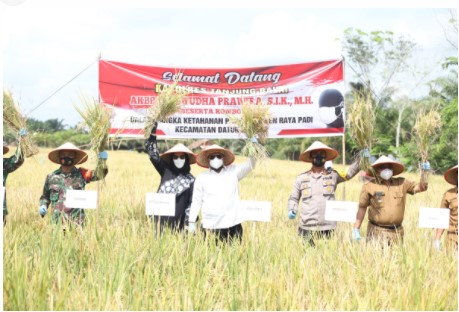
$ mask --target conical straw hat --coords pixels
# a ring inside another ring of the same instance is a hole
[[[4,154],[8,153],[9,149],[9,147],[8,147],[6,142],[3,142],[3,154]]]
[[[371,166],[376,170],[379,166],[386,164],[388,164],[392,165],[393,171],[393,176],[395,176],[401,173],[405,170],[405,168],[403,164],[390,158],[386,156],[382,156],[376,160]]]
[[[317,141],[316,141],[302,153],[300,154],[299,158],[301,161],[308,162],[312,162],[311,153],[313,151],[320,150],[324,150],[326,153],[326,161],[335,159],[339,155],[337,151],[334,149],[329,147],[321,142]]]
[[[458,167],[457,165],[447,170],[444,175],[445,180],[449,183],[453,185],[457,185],[458,183]]]
[[[231,164],[235,159],[235,158],[234,154],[230,151],[219,146],[215,144],[205,148],[205,149],[198,154],[197,158],[197,162],[199,166],[207,168],[210,166],[208,157],[209,155],[217,152],[223,154],[223,161],[225,166],[227,166]]]
[[[87,159],[87,153],[84,151],[80,149],[73,144],[69,142],[67,142],[53,150],[48,154],[48,158],[53,162],[59,164],[60,164],[59,152],[64,151],[74,151],[75,153],[74,163],[75,165],[84,163]]]
[[[196,163],[196,156],[194,153],[181,143],[177,144],[167,151],[161,154],[160,156],[165,162],[170,163],[172,155],[172,154],[177,153],[184,153],[188,155],[190,161],[190,165]]]

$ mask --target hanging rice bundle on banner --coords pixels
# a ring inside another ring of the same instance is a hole
[[[180,112],[182,99],[186,96],[187,93],[179,92],[175,89],[178,83],[176,80],[174,83],[169,86],[165,86],[163,90],[159,94],[156,98],[155,104],[148,109],[144,129],[144,134],[145,138],[148,138],[155,123],[162,122],[166,122],[169,117],[179,112]]]
[[[111,127],[111,111],[105,105],[94,99],[90,99],[80,96],[81,106],[75,106],[75,108],[84,120],[82,126],[88,128],[90,139],[90,150],[97,156],[101,152],[105,150],[107,145],[109,130]],[[103,173],[106,168],[106,162],[98,158],[97,167],[97,172],[95,172],[97,176],[103,176]]]
[[[375,120],[375,116],[371,97],[369,93],[363,94],[354,93],[354,103],[350,107],[348,111],[347,122],[351,132],[351,136],[361,150],[371,150]],[[360,157],[360,168],[365,171],[372,170],[369,157]]]
[[[260,143],[264,144],[268,136],[268,132],[269,128],[271,115],[269,111],[269,106],[264,104],[254,105],[244,101],[241,107],[241,114],[238,116],[228,115],[231,124],[233,124],[237,127],[239,132],[246,135],[245,144],[244,148],[242,149],[242,153],[247,156],[252,157],[258,160],[263,160],[267,158],[268,154],[265,147],[263,145],[255,143],[253,138],[256,138]]]
[[[437,138],[442,125],[441,118],[440,114],[434,109],[427,113],[422,110],[418,113],[415,124],[413,129],[416,140],[417,145],[422,163],[428,162],[429,157],[430,147]],[[421,181],[427,182],[428,177],[428,173],[421,168],[420,170],[421,174]]]
[[[13,99],[11,95],[8,91],[3,91],[3,123],[11,130],[17,134],[22,129],[27,130],[26,118],[22,115],[19,106],[15,104]],[[18,139],[19,143],[18,148],[20,153],[23,152],[26,158],[34,155],[38,153],[38,149],[30,135],[26,135],[26,136]]]

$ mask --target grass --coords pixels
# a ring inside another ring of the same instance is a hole
[[[267,151],[265,147],[252,141],[252,138],[256,138],[261,144],[265,143],[268,136],[271,115],[269,111],[269,106],[262,103],[258,105],[252,104],[248,102],[244,102],[241,106],[241,114],[237,116],[230,115],[226,116],[229,118],[231,124],[233,124],[237,127],[240,134],[245,136],[245,144],[242,150],[242,154],[246,156],[252,157],[259,161],[263,161],[267,159],[268,155]]]
[[[413,128],[420,156],[422,163],[428,161],[430,152],[430,147],[437,139],[439,135],[441,129],[442,123],[440,115],[436,109],[433,109],[427,113],[423,109],[418,113],[415,124]],[[424,181],[428,181],[428,173],[421,168],[421,176]]]
[[[93,153],[94,157],[97,157],[100,152],[105,151],[108,140],[109,130],[111,127],[111,110],[98,101],[84,96],[80,96],[80,103],[74,107],[83,119],[83,122],[80,126],[87,128],[91,139],[90,144],[90,149]],[[101,177],[106,168],[106,165],[104,160],[98,158],[97,168],[95,175]]]
[[[361,94],[354,92],[354,103],[349,107],[347,121],[352,137],[361,151],[367,149],[371,151],[373,141],[373,133],[375,121],[375,115],[370,93],[365,92]],[[373,171],[368,157],[360,157],[359,160],[360,168],[366,170]]]
[[[7,191],[9,212],[7,225],[3,228],[3,310],[458,310],[458,279],[457,255],[448,254],[445,250],[437,254],[433,248],[434,230],[417,228],[419,206],[438,207],[443,192],[450,188],[441,176],[431,175],[428,192],[408,197],[404,224],[406,236],[404,246],[386,250],[350,241],[351,224],[340,223],[334,239],[319,242],[315,249],[308,247],[297,235],[298,220],[288,220],[286,207],[295,176],[309,167],[302,162],[268,160],[265,167],[256,169],[240,182],[241,199],[267,200],[273,202],[272,223],[244,223],[244,238],[242,243],[217,246],[199,236],[176,235],[166,232],[161,239],[155,239],[153,228],[144,213],[145,193],[155,191],[159,183],[159,177],[145,154],[134,152],[110,152],[107,163],[110,170],[100,194],[100,210],[88,212],[87,225],[83,231],[73,231],[64,236],[59,228],[50,224],[49,216],[43,219],[38,215],[38,202],[46,175],[58,167],[47,160],[47,150],[30,159],[7,179]],[[347,200],[357,201],[362,184],[357,177],[339,186],[336,197],[340,201],[345,186]],[[192,165],[192,172],[195,176],[205,169]],[[417,175],[403,174],[407,178],[418,180]],[[366,220],[361,230],[364,236],[366,231]],[[95,182],[86,189],[96,189]],[[95,164],[87,163],[85,167],[90,168]],[[238,156],[236,163],[245,160]]]
[[[10,92],[4,89],[3,94],[3,124],[11,130],[12,132],[17,133],[19,143],[18,146],[20,153],[24,154],[25,157],[30,157],[38,153],[38,149],[30,135],[28,135],[22,138],[19,135],[19,131],[22,129],[27,130],[26,118],[24,117],[18,104],[14,102],[14,100]]]

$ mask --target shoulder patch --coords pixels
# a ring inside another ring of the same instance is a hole
[[[81,174],[85,180],[86,182],[90,182],[90,181],[92,177],[92,172],[94,171],[90,170],[80,167],[79,170]]]

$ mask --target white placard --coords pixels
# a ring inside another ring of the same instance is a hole
[[[245,200],[241,200],[240,203],[239,218],[243,221],[250,221],[267,222],[271,222],[271,208],[272,204],[271,202],[263,201]]]
[[[434,208],[420,207],[419,214],[419,228],[428,228],[449,229],[449,223],[450,209],[442,208]]]
[[[329,221],[333,221],[348,222],[353,223],[356,221],[356,217],[358,209],[358,202],[342,201],[337,201],[331,200],[326,202],[325,215],[325,220]]]
[[[175,202],[176,194],[150,193],[146,193],[146,215],[169,216],[175,216]]]
[[[93,209],[97,209],[97,191],[74,190],[67,190],[66,192],[64,204],[67,208]]]

